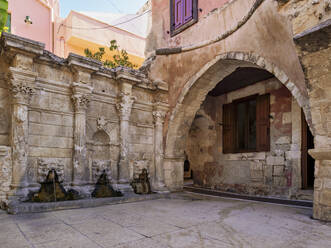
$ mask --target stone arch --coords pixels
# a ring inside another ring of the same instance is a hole
[[[297,101],[299,105],[303,110],[308,124],[311,128],[311,116],[307,92],[300,91],[297,85],[289,79],[285,73],[274,64],[262,57],[254,53],[238,52],[230,52],[216,56],[213,60],[208,63],[185,84],[174,108],[170,113],[169,120],[166,132],[165,149],[165,174],[167,178],[167,170],[175,174],[180,172],[182,168],[177,168],[176,172],[169,168],[174,165],[182,165],[184,158],[184,152],[186,140],[188,133],[195,115],[208,94],[220,81],[233,72],[239,67],[255,67],[263,69],[273,74],[291,93]]]

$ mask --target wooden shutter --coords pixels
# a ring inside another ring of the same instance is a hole
[[[223,153],[233,153],[235,150],[235,123],[235,106],[232,102],[231,104],[227,104],[223,105]]]
[[[257,151],[270,151],[270,118],[269,120],[270,112],[270,97],[268,93],[267,95],[263,95],[258,97],[257,100],[256,122],[257,140]]]
[[[184,23],[185,23],[193,19],[193,0],[184,0],[185,4],[184,9]]]
[[[183,18],[184,8],[184,4],[185,0],[175,0],[174,13],[174,20],[175,28],[177,28],[183,24]]]

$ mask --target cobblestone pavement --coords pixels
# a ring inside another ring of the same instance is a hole
[[[203,196],[194,194],[182,193],[175,195],[174,199],[165,199],[106,206],[94,208],[61,211],[13,216],[8,215],[4,212],[0,212],[0,248],[21,248],[25,247],[42,248],[92,248],[96,247],[127,248],[176,248],[261,247],[283,247],[290,248],[298,247],[331,248],[331,223],[324,223],[310,219],[311,209],[300,208],[237,200]]]

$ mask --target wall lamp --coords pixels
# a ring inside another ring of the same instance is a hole
[[[23,21],[28,24],[33,24],[32,20],[31,20],[30,16],[26,16],[25,20]]]

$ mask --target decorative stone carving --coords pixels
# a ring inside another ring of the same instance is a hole
[[[38,178],[37,176],[38,183],[40,183],[44,182],[48,174],[51,170],[55,170],[59,179],[59,182],[63,182],[64,180],[64,161],[60,159],[50,158],[51,159],[46,159],[42,158],[44,159],[38,159],[38,170],[37,168],[38,174]]]
[[[30,101],[32,96],[36,93],[34,86],[35,86],[35,82],[36,74],[33,72],[23,70],[16,68],[11,67],[10,69],[10,73],[7,74],[6,79],[8,85],[9,91],[10,92],[12,97],[13,103],[18,103],[27,105]]]
[[[108,122],[106,121],[104,116],[102,116],[98,118],[97,121],[97,129],[100,130],[106,131],[106,126]]]
[[[131,185],[133,188],[135,193],[138,194],[149,194],[151,193],[151,189],[148,172],[147,169],[144,168],[137,178],[136,178],[132,181]]]
[[[149,169],[150,165],[150,161],[144,158],[144,157],[140,160],[134,161],[133,166],[133,179],[137,179],[142,172],[144,168],[145,169],[148,171],[151,169]]]
[[[166,112],[164,111],[153,111],[153,115],[155,124],[162,124],[164,123],[165,115],[166,117]]]
[[[119,97],[119,100],[117,104],[116,103],[116,107],[119,113],[121,121],[122,120],[130,121],[129,120],[131,114],[132,106],[134,102],[136,99],[137,98],[131,95],[132,94],[125,93],[121,93]]]
[[[72,96],[72,100],[76,111],[85,110],[88,108],[88,105],[90,101],[90,96],[87,94],[76,94]]]
[[[106,173],[107,177],[111,180],[112,179],[111,166],[111,161],[109,160],[93,160],[92,165],[92,178],[93,182],[96,182],[100,177],[103,173]]]

